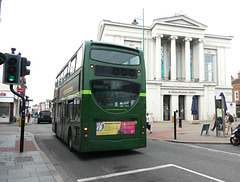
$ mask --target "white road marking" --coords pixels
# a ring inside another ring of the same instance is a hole
[[[127,175],[135,173],[150,171],[160,169],[171,167],[175,167],[185,171],[190,172],[197,175],[213,180],[219,182],[225,182],[225,181],[200,173],[197,172],[189,169],[185,168],[172,164],[165,164],[167,165],[163,165],[154,167],[140,169],[128,171],[124,172],[114,173],[106,175],[99,176],[86,178],[76,180],[78,181],[76,182],[82,182],[91,181],[95,180],[108,178],[120,176]]]
[[[178,166],[177,165],[173,165],[174,167],[187,171],[197,175],[202,176],[209,179],[219,182],[226,182],[224,181],[219,179],[206,175],[203,174],[189,169]]]
[[[215,149],[207,148],[199,146],[192,145],[188,144],[184,144],[187,145],[193,148],[202,149],[214,152],[226,154],[230,155],[234,155],[240,157],[240,154],[228,152]]]

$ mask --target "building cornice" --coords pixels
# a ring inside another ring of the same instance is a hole
[[[235,37],[231,36],[227,36],[217,35],[208,34],[203,35],[206,37],[204,38],[213,38],[224,39],[231,40]]]

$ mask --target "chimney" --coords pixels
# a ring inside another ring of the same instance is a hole
[[[238,72],[238,77],[240,80],[240,69]]]

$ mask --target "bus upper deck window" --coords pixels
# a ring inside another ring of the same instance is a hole
[[[90,54],[92,60],[108,63],[122,65],[140,65],[140,59],[138,55],[129,53],[113,51],[109,50],[104,50],[92,49],[91,52],[91,56]]]

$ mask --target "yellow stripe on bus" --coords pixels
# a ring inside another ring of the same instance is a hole
[[[85,94],[86,95],[90,94],[91,96],[91,91],[89,90],[81,90],[81,94]]]
[[[146,97],[146,93],[140,93],[140,97]]]

